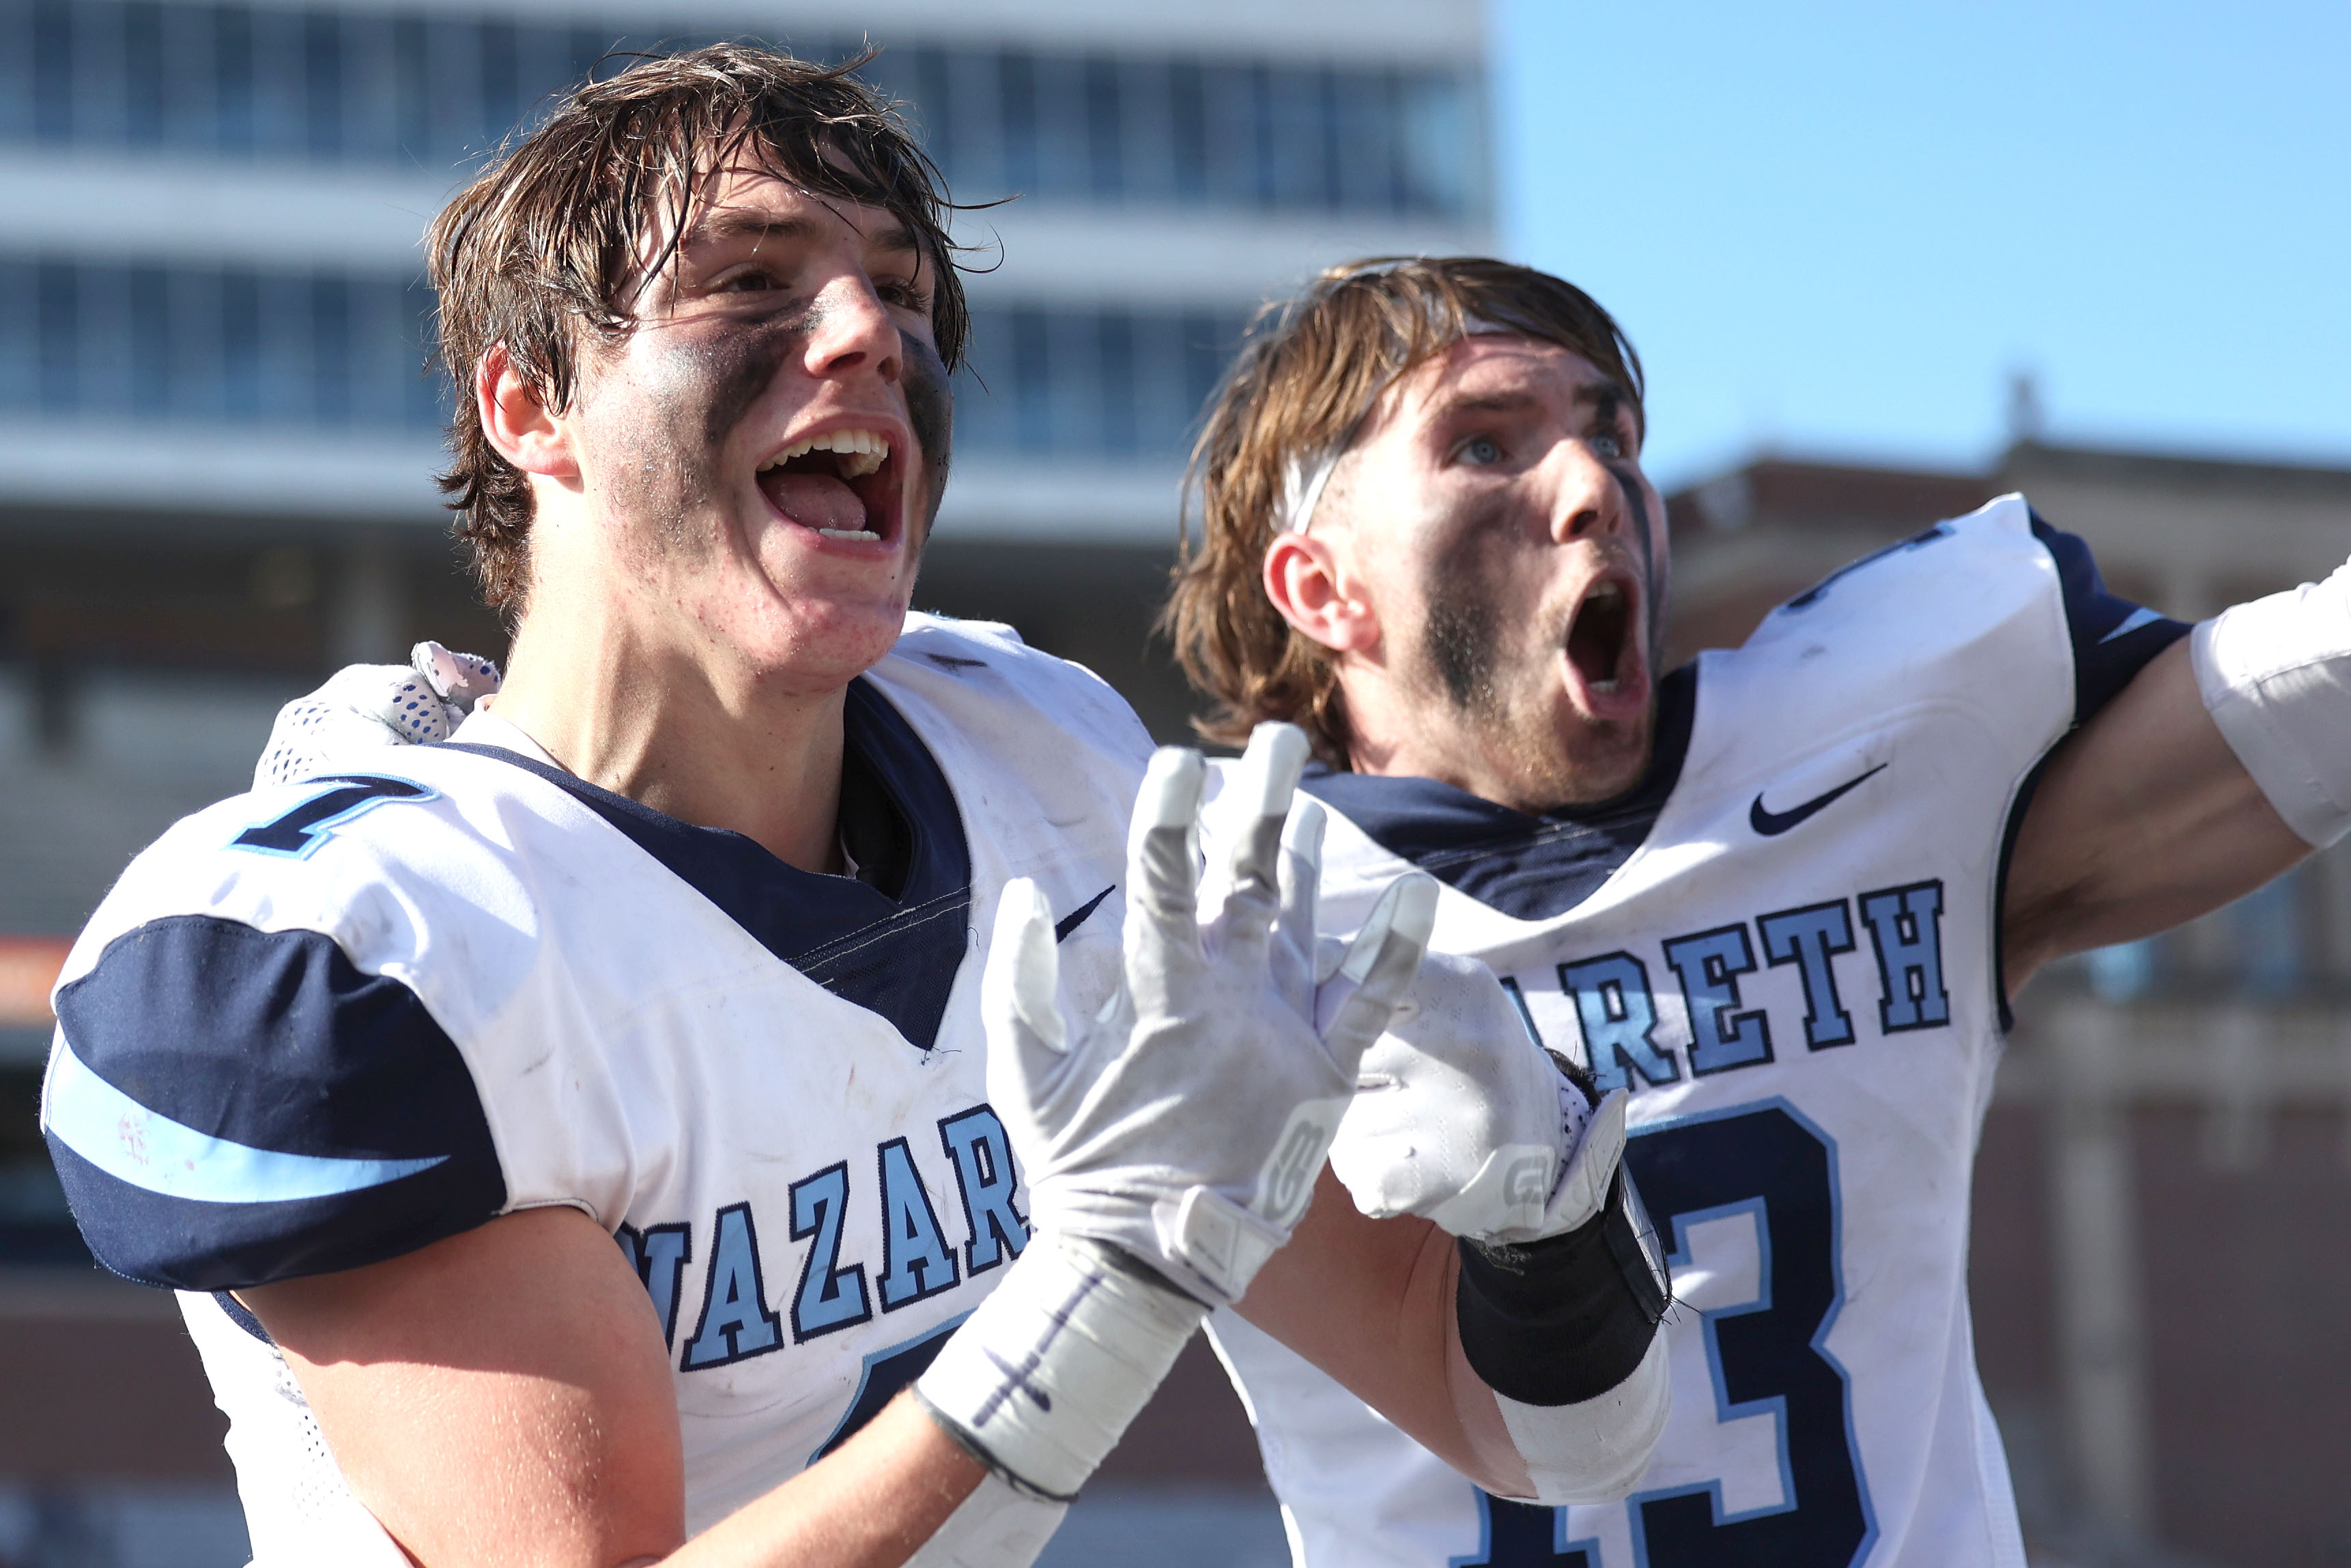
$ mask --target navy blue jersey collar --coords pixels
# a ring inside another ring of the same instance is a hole
[[[1563,914],[1587,898],[1644,843],[1678,779],[1688,747],[1695,709],[1696,666],[1685,665],[1661,681],[1652,761],[1639,784],[1611,801],[1530,815],[1434,779],[1343,773],[1318,765],[1310,768],[1301,787],[1340,811],[1382,846],[1479,902],[1514,918],[1537,921]]]
[[[702,894],[780,960],[850,1002],[882,1015],[920,1049],[932,1047],[963,954],[970,900],[970,859],[959,810],[943,771],[910,724],[862,677],[846,690],[841,821],[861,878],[816,874],[789,866],[743,833],[688,824],[555,768],[499,747],[451,742],[447,747],[496,758],[546,779],[581,802]]]

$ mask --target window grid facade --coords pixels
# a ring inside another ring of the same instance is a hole
[[[409,12],[283,8],[167,0],[0,0],[0,141],[455,172],[481,160],[516,125],[610,55],[691,47],[718,35]],[[1018,193],[1078,202],[1371,214],[1455,221],[1477,219],[1484,208],[1476,76],[1450,68],[1385,68],[914,46],[884,50],[865,69],[878,86],[906,104],[956,190],[969,200]],[[813,58],[843,59],[860,51],[856,40],[800,37],[785,40]]]
[[[429,371],[429,296],[421,279],[51,256],[0,256],[0,407],[65,421],[129,415],[176,423],[432,430],[446,421],[444,387]]]
[[[447,422],[448,383],[432,364],[431,297],[421,278],[0,255],[0,408],[64,421],[133,416],[172,423],[431,432]],[[957,444],[960,451],[1107,459],[1177,459],[1244,324],[1238,312],[981,307],[974,310],[973,358],[957,377]]]

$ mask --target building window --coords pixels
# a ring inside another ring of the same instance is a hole
[[[432,429],[446,422],[444,386],[426,370],[430,350],[429,297],[420,279],[46,257],[0,257],[0,407],[66,420],[128,414],[180,422]]]
[[[447,382],[431,365],[430,295],[421,279],[81,258],[0,256],[0,409],[68,421],[130,414],[172,423],[425,432],[447,423]],[[980,306],[974,308],[970,360],[957,376],[957,450],[1102,459],[1179,460],[1246,320],[1242,312]]]
[[[974,308],[971,354],[956,379],[956,439],[957,452],[1107,460],[1180,461],[1189,447],[1197,418],[1238,340],[1246,319],[1239,313],[1150,311],[1117,308],[1092,310],[984,306]]]
[[[157,0],[0,0],[0,141],[332,163],[369,163],[451,173],[470,167],[605,57],[695,46],[709,36],[421,11],[307,10]],[[914,46],[887,49],[866,68],[877,87],[904,102],[960,196],[981,201],[1009,194],[1100,204],[1168,204],[1477,219],[1484,210],[1478,78],[1454,68],[1275,66],[1259,62]],[[841,59],[860,50],[856,40],[796,37],[786,41],[810,58]]]

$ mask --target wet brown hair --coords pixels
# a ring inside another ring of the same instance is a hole
[[[472,390],[476,367],[499,344],[551,411],[561,412],[575,392],[583,344],[622,338],[635,323],[634,302],[643,286],[671,263],[697,198],[713,174],[746,152],[783,181],[817,196],[883,208],[909,227],[935,279],[932,318],[936,348],[947,371],[958,365],[968,332],[968,311],[946,223],[951,209],[940,174],[888,102],[852,75],[872,55],[828,68],[747,44],[722,44],[643,61],[563,97],[541,126],[507,147],[436,218],[427,235],[430,278],[438,297],[439,353],[456,389],[451,467],[438,478],[490,605],[518,612],[528,583],[531,497],[526,477],[489,444]],[[643,249],[649,236],[664,235],[664,248],[648,262]]]
[[[1552,275],[1487,257],[1373,258],[1326,269],[1300,297],[1260,311],[1211,404],[1191,460],[1186,493],[1197,495],[1200,533],[1196,544],[1186,525],[1173,592],[1160,622],[1188,677],[1217,706],[1194,726],[1208,741],[1239,746],[1258,721],[1284,720],[1304,727],[1319,758],[1336,768],[1348,767],[1350,730],[1331,652],[1289,625],[1266,596],[1261,575],[1290,465],[1346,449],[1381,392],[1480,326],[1503,328],[1570,349],[1621,384],[1638,413],[1645,386],[1638,357],[1614,319],[1584,292]]]

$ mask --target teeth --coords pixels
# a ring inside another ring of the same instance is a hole
[[[1618,688],[1618,681],[1613,678],[1605,681],[1596,681],[1590,684],[1589,689],[1595,695],[1613,695]]]
[[[1611,582],[1601,586],[1593,592],[1590,598],[1593,602],[1608,602],[1620,601],[1625,598],[1621,585]]]
[[[876,432],[862,430],[843,430],[821,434],[789,445],[761,465],[759,471],[764,473],[813,451],[831,451],[842,455],[839,469],[845,477],[859,477],[876,472],[892,451],[887,438]]]
[[[840,539],[865,541],[878,541],[881,536],[876,532],[862,529],[847,529],[820,528],[816,530],[825,537]]]

